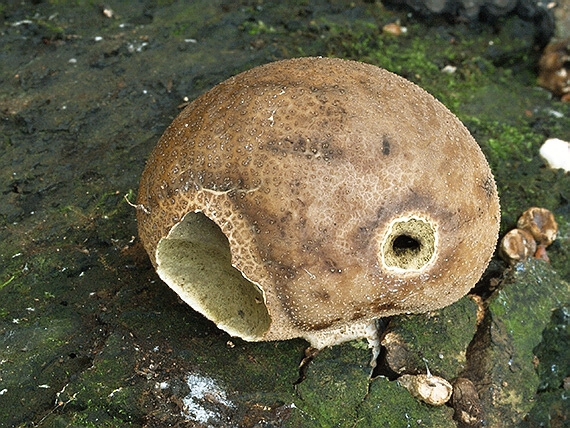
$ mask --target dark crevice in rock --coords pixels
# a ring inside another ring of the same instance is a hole
[[[385,377],[392,381],[396,380],[400,375],[390,367],[387,361],[387,352],[388,352],[386,347],[382,346],[377,361],[377,363],[372,372],[371,378],[375,378],[381,376]]]

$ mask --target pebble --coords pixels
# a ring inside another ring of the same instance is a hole
[[[566,172],[570,171],[570,142],[565,141],[557,138],[551,138],[546,140],[539,150],[540,155],[546,162],[549,167],[555,169],[562,169]]]

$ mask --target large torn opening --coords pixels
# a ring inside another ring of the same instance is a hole
[[[423,269],[433,258],[435,253],[436,235],[436,231],[429,221],[418,217],[410,217],[408,218],[401,218],[394,220],[390,226],[388,233],[381,247],[381,255],[383,263],[386,267],[396,269],[407,271],[418,271]]]
[[[231,256],[228,240],[217,225],[203,214],[191,212],[185,215],[181,222],[173,227],[166,238],[161,239],[157,247],[156,256],[158,274],[186,303],[212,321],[220,328],[232,335],[248,340],[259,340],[268,329],[271,322],[262,291],[254,284],[249,281],[236,269],[231,264]]]

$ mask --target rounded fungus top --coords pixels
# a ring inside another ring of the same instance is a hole
[[[423,312],[447,306],[466,294],[480,277],[494,252],[499,226],[499,203],[494,179],[480,148],[460,121],[439,102],[415,84],[387,71],[365,63],[330,58],[303,58],[280,61],[257,67],[222,82],[187,106],[169,126],[149,158],[140,183],[138,219],[140,237],[160,277],[189,304],[231,334],[250,340],[279,340],[302,336],[318,348],[365,336],[374,318],[401,313]]]

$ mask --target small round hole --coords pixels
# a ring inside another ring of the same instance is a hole
[[[383,264],[388,269],[404,271],[419,271],[424,269],[428,265],[435,255],[436,241],[436,230],[428,220],[418,217],[412,216],[395,219],[390,225],[389,230],[382,243],[380,249],[380,257]]]
[[[408,235],[400,235],[395,238],[392,244],[392,248],[395,253],[400,254],[407,252],[414,252],[414,253],[419,251],[421,247],[421,243],[416,239]]]

